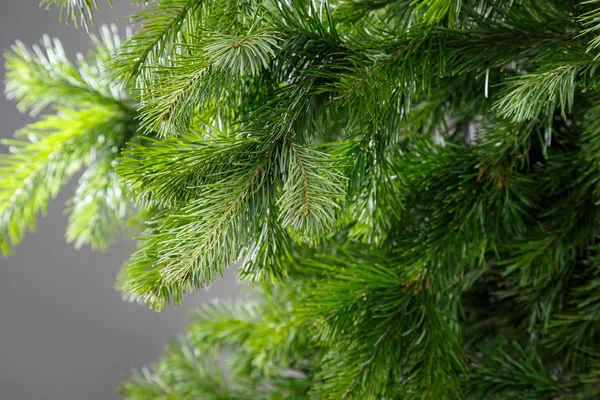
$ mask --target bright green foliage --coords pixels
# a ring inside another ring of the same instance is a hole
[[[456,20],[460,13],[462,0],[416,0],[411,3],[411,5],[416,5],[415,10],[424,10],[423,17],[424,22],[434,24],[440,22],[447,16],[449,24],[453,24]]]
[[[54,7],[58,7],[60,10],[60,20],[67,22],[72,21],[76,27],[79,25],[83,25],[88,31],[94,20],[93,11],[98,9],[98,0],[41,0],[40,6],[44,6],[48,9]],[[107,3],[112,6],[112,0],[107,0]]]
[[[516,122],[526,121],[538,116],[543,109],[547,109],[551,117],[558,105],[563,117],[567,111],[571,111],[574,99],[574,92],[576,88],[575,79],[578,73],[578,66],[564,65],[549,71],[545,71],[528,74],[518,77],[508,83],[504,95],[496,104],[499,114]],[[537,107],[532,107],[529,103],[534,103]]]
[[[44,38],[43,47],[31,49],[19,44],[8,54],[6,92],[22,111],[38,114],[52,105],[58,112],[17,132],[17,139],[6,142],[12,154],[0,157],[0,246],[7,253],[35,223],[36,216],[76,171],[85,168],[69,208],[68,241],[103,249],[116,239],[134,210],[140,230],[138,248],[122,268],[117,285],[125,298],[160,310],[212,282],[234,263],[240,280],[256,289],[237,302],[217,301],[202,308],[191,321],[186,337],[172,344],[154,366],[134,375],[120,390],[125,399],[600,399],[600,277],[598,247],[600,212],[600,79],[597,72],[600,23],[599,2],[570,0],[279,0],[157,0],[133,2],[144,7],[133,19],[140,31],[121,42],[106,27],[91,54],[73,66],[57,43]],[[60,6],[71,20],[82,10],[85,24],[96,2],[43,2]]]
[[[122,146],[131,139],[137,128],[134,118],[136,113],[128,103],[126,93],[114,85],[107,83],[104,65],[121,42],[114,28],[103,27],[100,38],[92,37],[94,48],[88,58],[79,55],[75,66],[67,59],[59,42],[45,37],[41,46],[34,46],[31,51],[19,42],[6,55],[6,95],[18,101],[20,110],[36,114],[51,106],[56,112],[18,131],[15,139],[3,141],[11,153],[0,155],[0,250],[5,254],[21,241],[26,231],[35,229],[37,214],[46,212],[49,202],[77,171],[86,166],[88,170],[81,179],[75,196],[71,201],[69,225],[67,239],[79,245],[89,244],[94,248],[104,249],[113,242],[130,210],[127,190],[115,173],[113,165]]]
[[[193,319],[193,326],[185,339],[170,346],[170,351],[149,369],[133,375],[132,381],[123,385],[121,391],[124,399],[191,399],[195,398],[218,399],[307,399],[314,366],[322,352],[311,340],[306,325],[293,317],[294,305],[293,300],[297,299],[298,291],[294,288],[274,288],[265,286],[260,292],[262,298],[260,302],[253,301],[240,305],[216,301],[200,309]],[[230,353],[224,373],[220,369],[220,356]]]
[[[81,178],[75,195],[71,201],[70,219],[66,237],[68,242],[75,242],[76,247],[86,244],[90,244],[92,248],[97,248],[104,250],[113,243],[122,229],[122,222],[130,215],[131,209],[126,186],[122,183],[113,166],[116,162],[114,157],[106,156],[97,161],[86,170]],[[118,149],[115,145],[111,151]]]

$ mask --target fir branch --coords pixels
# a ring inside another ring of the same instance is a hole
[[[67,23],[71,20],[77,28],[81,24],[89,32],[90,28],[94,23],[94,11],[98,9],[98,0],[41,0],[40,7],[45,6],[47,10],[53,7],[58,7],[60,10],[60,20]],[[112,7],[112,0],[108,0],[108,5]]]
[[[275,206],[269,209],[269,210],[259,234],[253,241],[249,247],[245,256],[240,259],[237,271],[237,275],[239,279],[253,283],[266,281],[273,283],[284,280],[288,274],[289,265],[292,259],[292,236],[278,223],[277,219],[279,212]]]
[[[156,231],[149,234],[138,258],[123,270],[122,280],[125,291],[132,291],[134,298],[150,302],[160,308],[165,300],[157,290],[163,290],[165,285],[174,287],[165,291],[171,294],[178,293],[177,286],[185,291],[194,290],[210,282],[231,262],[241,257],[247,263],[257,257],[274,261],[261,266],[260,276],[280,276],[285,273],[284,264],[286,247],[280,248],[281,254],[268,254],[277,241],[288,247],[289,239],[281,228],[291,227],[302,235],[312,238],[328,233],[335,221],[336,199],[343,195],[342,177],[333,169],[327,154],[287,144],[279,150],[279,142],[273,142],[271,136],[193,142],[193,134],[183,138],[155,141],[156,147],[133,145],[119,166],[119,172],[131,185],[133,193],[137,193],[141,201],[177,207],[173,214],[163,213]],[[132,281],[127,284],[128,269],[146,271],[156,267],[166,282],[149,286]],[[279,212],[278,216],[273,214],[276,197],[274,184],[282,180],[283,184],[281,195],[277,201]],[[284,237],[266,245],[263,238],[276,234]],[[244,264],[247,272],[255,268],[250,264]],[[311,213],[302,212],[308,204]],[[146,253],[148,261],[141,255]]]
[[[233,225],[233,218],[241,212],[244,203],[248,202],[253,193],[259,186],[259,179],[262,174],[262,169],[257,168],[242,178],[242,182],[236,182],[236,184],[243,183],[241,190],[233,196],[227,205],[216,213],[217,218],[200,240],[194,251],[185,256],[181,267],[175,273],[171,272],[170,275],[176,280],[183,275],[189,275],[190,271],[198,264],[203,264],[202,260],[206,258],[206,253],[211,251],[219,242],[216,237],[229,226]],[[185,215],[188,219],[189,211],[196,209],[199,211],[204,209],[204,204],[197,205],[193,203],[189,209],[184,210]],[[230,263],[226,262],[221,264],[223,268]],[[208,280],[212,280],[209,273]],[[169,280],[169,274],[165,277]],[[201,281],[205,280],[202,276]],[[235,256],[231,261],[235,260]],[[207,266],[211,264],[206,263]],[[218,192],[212,194],[218,194]]]
[[[233,77],[242,77],[246,75],[254,76],[260,73],[264,69],[268,68],[272,60],[275,56],[275,52],[279,47],[275,31],[270,31],[255,24],[249,28],[248,32],[244,35],[235,36],[222,34],[217,32],[207,34],[204,38],[203,49],[208,56],[208,60],[215,68],[224,70]]]
[[[337,1],[336,16],[341,22],[367,23],[371,23],[373,18],[377,20],[383,20],[389,23],[402,18],[407,21],[411,20],[413,16],[411,13],[411,6],[412,0],[371,0],[356,2],[344,0]],[[346,24],[340,24],[341,27]]]
[[[545,357],[544,349],[539,346],[521,344],[511,338],[503,338],[491,342],[484,346],[470,357],[471,365],[471,370],[467,378],[466,399],[473,400],[481,398],[500,399],[515,397],[532,400],[541,398],[564,399],[580,399],[591,400],[598,396],[597,374],[598,358],[597,354],[590,355],[593,373],[582,373],[565,370],[552,359]]]
[[[161,0],[155,2],[139,13],[131,18],[132,23],[141,23],[141,29],[121,46],[117,55],[109,66],[114,76],[128,82],[136,81],[140,82],[151,82],[155,67],[162,64],[164,57],[168,59],[185,40],[182,34],[191,25],[195,24],[195,18],[199,17],[198,13],[204,3],[202,0]]]
[[[543,342],[554,354],[564,353],[564,362],[566,367],[577,371],[586,370],[590,361],[586,354],[590,349],[596,348],[599,334],[598,325],[600,318],[600,298],[597,294],[600,283],[597,272],[596,260],[592,260],[591,266],[592,271],[578,272],[571,280],[571,286],[565,296],[566,300],[563,306],[553,314],[548,324],[548,334]]]
[[[491,343],[482,350],[486,355],[482,358],[472,357],[472,369],[467,389],[467,399],[478,399],[483,397],[491,399],[509,398],[515,396],[525,399],[537,399],[541,396],[549,398],[561,398],[554,396],[559,395],[557,385],[549,376],[542,361],[533,348],[528,351],[515,342],[509,342],[508,345],[503,343]]]
[[[505,170],[497,167],[488,170],[478,169],[474,151],[460,149],[453,146],[446,146],[436,153],[417,151],[414,158],[409,154],[404,173],[409,188],[418,204],[414,206],[413,212],[424,209],[420,205],[431,204],[432,208],[426,210],[427,220],[420,224],[419,235],[407,238],[406,249],[403,254],[404,262],[422,270],[421,280],[425,280],[436,290],[443,290],[454,284],[457,276],[467,271],[482,268],[486,252],[511,237],[523,235],[526,230],[525,217],[522,207],[533,203],[535,197],[527,188],[527,179],[513,171],[509,176]]]
[[[279,288],[269,288],[262,292],[266,299],[258,303],[239,305],[215,302],[200,309],[192,321],[188,333],[191,342],[199,349],[226,351],[234,349],[237,351],[228,358],[231,371],[237,377],[251,377],[258,380],[265,377],[277,377],[283,371],[302,367],[318,349],[306,349],[311,343],[308,327],[295,319],[293,313],[294,304],[289,303],[295,296],[289,289]],[[279,295],[280,309],[267,308],[272,296]]]
[[[579,16],[579,20],[585,28],[581,31],[580,36],[589,35],[594,37],[590,39],[588,43],[587,52],[589,53],[597,49],[600,45],[600,38],[596,34],[597,31],[600,30],[600,6],[594,9],[586,12]],[[597,0],[588,0],[581,3],[584,5],[596,5],[600,2]],[[595,55],[594,60],[598,60],[600,57],[600,55]]]
[[[390,106],[382,108],[374,104],[362,108],[354,121],[347,121],[345,142],[339,142],[334,149],[340,156],[350,161],[346,172],[349,184],[346,206],[356,221],[350,235],[370,243],[381,243],[386,237],[385,233],[400,217],[406,197],[404,180],[396,162],[396,153],[400,151],[402,138],[411,122],[404,121],[402,110],[402,95],[394,91],[386,102]]]
[[[590,149],[586,147],[578,151],[565,154],[554,153],[546,166],[538,171],[537,179],[545,185],[548,203],[538,217],[541,225],[537,227],[518,244],[510,246],[510,255],[499,261],[499,265],[505,266],[505,275],[518,274],[521,285],[531,284],[539,285],[550,280],[566,268],[572,265],[577,260],[580,250],[592,245],[598,229],[595,222],[598,217],[595,196],[595,173],[576,160]],[[576,198],[569,197],[568,193],[576,186],[580,188]]]
[[[18,132],[20,139],[2,141],[11,150],[12,154],[4,155],[0,161],[2,168],[0,187],[0,242],[3,253],[9,253],[9,243],[15,247],[22,239],[26,231],[35,229],[37,214],[46,212],[50,201],[73,174],[84,165],[89,165],[93,160],[94,151],[100,151],[104,143],[99,138],[112,138],[120,130],[112,130],[113,124],[122,116],[112,108],[96,108],[77,111],[63,109],[60,114],[48,117],[25,128]]]
[[[7,98],[17,100],[19,110],[23,112],[29,111],[31,115],[36,115],[49,105],[55,104],[68,107],[88,107],[92,105],[121,105],[126,97],[117,86],[105,84],[106,76],[102,57],[110,57],[115,45],[114,40],[119,41],[115,27],[109,34],[109,27],[102,27],[102,39],[94,38],[95,52],[92,56],[93,61],[86,60],[83,56],[79,56],[77,66],[72,64],[67,58],[60,41],[44,36],[41,47],[35,45],[31,51],[23,43],[19,42],[12,46],[11,51],[5,53],[6,83],[5,91]]]
[[[118,180],[107,159],[113,160],[123,143],[138,126],[133,120],[135,113],[131,110],[121,86],[110,84],[106,81],[105,63],[114,53],[121,41],[115,25],[100,27],[100,36],[91,35],[93,49],[87,56],[78,55],[77,64],[72,64],[67,58],[59,41],[45,36],[41,46],[35,46],[30,51],[21,42],[13,47],[13,51],[6,54],[7,77],[6,82],[7,97],[17,100],[19,109],[35,114],[50,105],[58,106],[58,114],[31,125],[16,134],[19,140],[8,140],[4,142],[16,153],[3,159],[4,170],[12,170],[3,181],[2,191],[7,199],[3,211],[3,251],[9,252],[9,235],[13,246],[21,240],[26,230],[34,228],[37,211],[45,212],[49,202],[71,175],[84,166],[89,166],[91,171],[101,169],[106,176],[95,178],[94,185],[118,187]],[[78,203],[91,199],[75,196],[72,204],[76,212],[72,215],[68,238],[83,243],[92,242],[93,246],[103,247],[114,238],[114,227],[94,225],[98,218],[115,226],[119,225],[122,213],[108,221],[102,213],[104,209],[98,206],[103,201],[111,201],[110,196],[89,202],[90,208]],[[128,201],[119,196],[111,200],[119,200],[123,208]],[[97,183],[110,175],[111,183]],[[103,166],[93,165],[98,157]],[[90,174],[86,174],[84,179],[90,178]]]
[[[74,242],[76,248],[86,245],[90,245],[92,249],[99,249],[104,251],[113,244],[122,229],[123,220],[127,219],[131,213],[131,208],[127,190],[114,169],[115,159],[110,154],[104,156],[85,171],[80,180],[75,195],[68,203],[71,207],[66,211],[70,214],[66,237],[68,242]],[[113,146],[110,151],[113,151],[116,156],[117,146]]]
[[[339,36],[337,30],[336,21],[334,17],[328,0],[307,1],[305,0],[290,0],[285,2],[276,4],[276,8],[273,7],[272,12],[283,32],[288,31],[297,32],[303,35],[324,39],[330,43],[335,43],[339,42]]]
[[[223,158],[216,162],[221,150],[220,146],[214,144],[203,149],[213,160],[213,164],[203,164],[208,179],[203,182],[202,177],[192,185],[191,190],[200,189],[199,195],[171,212],[163,212],[156,221],[156,227],[149,232],[138,255],[123,269],[120,281],[123,289],[133,299],[147,302],[159,309],[172,300],[179,303],[182,291],[192,291],[209,284],[232,262],[241,257],[259,232],[275,193],[270,178],[272,172],[268,164],[269,147],[258,147],[256,152],[244,161],[240,160],[230,165],[222,164]],[[135,278],[147,279],[147,274],[153,274],[156,283],[149,285]],[[233,151],[232,157],[238,155]]]
[[[120,392],[124,399],[130,400],[179,399],[184,400],[199,398],[210,400],[232,400],[240,398],[240,388],[232,385],[220,369],[216,352],[207,352],[201,353],[180,339],[180,343],[172,343],[167,349],[167,353],[149,369],[134,373],[130,381],[121,386]]]
[[[144,102],[140,109],[140,113],[143,119],[142,126],[147,133],[157,132],[164,136],[176,136],[186,131],[191,126],[198,111],[213,98],[213,91],[218,80],[216,74],[210,74],[210,66],[204,63],[196,64],[193,60],[188,60],[183,64],[188,72],[182,72],[178,74],[173,74],[171,69],[163,71],[170,84],[164,88],[157,82],[156,88],[148,89],[143,97]]]
[[[340,207],[338,202],[344,195],[344,178],[340,173],[335,171],[335,162],[327,154],[296,145],[289,138],[279,155],[279,161],[283,166],[283,183],[282,194],[277,203],[280,209],[279,220],[284,228],[290,228],[297,232],[311,236],[324,234],[332,228],[336,220],[336,212]]]
[[[274,400],[283,398],[308,399],[306,393],[312,380],[298,371],[296,377],[285,376],[284,371],[299,367],[304,368],[313,360],[316,349],[306,350],[310,342],[308,333],[303,326],[296,323],[287,311],[291,311],[293,306],[291,300],[295,297],[294,289],[266,287],[261,292],[262,301],[235,305],[229,303],[216,301],[202,307],[191,321],[185,342],[167,347],[165,354],[151,371],[144,369],[141,374],[136,372],[121,390],[130,399],[141,400],[168,394],[181,398],[192,395],[204,398],[235,398],[270,399]],[[227,366],[223,374],[217,367],[217,360]],[[278,308],[271,307],[277,302]],[[188,367],[196,365],[194,369]]]
[[[414,0],[411,4],[415,6],[415,12],[419,12],[424,8],[423,17],[424,22],[430,24],[435,24],[443,20],[447,17],[449,26],[454,26],[456,23],[461,10],[462,0]]]
[[[278,46],[274,33],[255,23],[248,28],[247,32],[237,35],[227,35],[217,32],[203,32],[201,41],[186,47],[187,55],[172,58],[169,66],[158,68],[151,84],[142,91],[141,99],[143,103],[141,110],[143,121],[142,125],[149,131],[156,131],[165,136],[175,136],[189,129],[196,115],[220,101],[228,81],[237,82],[240,90],[252,83],[251,79],[264,69],[268,68]]]
[[[250,163],[263,163],[266,155],[270,155],[273,144],[261,138],[243,138],[244,134],[240,134],[240,138],[212,138],[208,132],[196,132],[185,134],[180,137],[163,140],[144,138],[144,144],[131,144],[125,152],[117,168],[120,175],[130,184],[139,204],[151,206],[171,207],[187,203],[202,194],[202,185],[220,183],[223,176],[242,170]]]
[[[578,65],[564,65],[558,67],[516,77],[511,80],[502,94],[502,98],[495,103],[496,108],[501,116],[512,119],[516,123],[536,118],[545,108],[550,116],[558,106],[563,116],[572,108],[576,85],[576,77],[580,70]]]
[[[187,342],[170,347],[154,369],[134,376],[122,392],[131,399],[168,398],[336,399],[543,398],[595,399],[599,394],[597,246],[600,192],[600,127],[596,51],[597,2],[522,0],[367,0],[363,1],[157,0],[132,19],[142,30],[120,47],[120,39],[105,28],[91,56],[71,65],[58,45],[47,41],[38,51],[18,47],[8,58],[8,95],[20,102],[20,108],[38,112],[47,105],[65,105],[68,110],[26,129],[21,140],[6,142],[18,152],[1,160],[0,205],[0,245],[6,252],[74,170],[87,166],[73,202],[69,238],[101,248],[113,240],[128,208],[118,189],[144,209],[136,218],[146,226],[138,249],[120,273],[118,285],[126,297],[159,309],[210,283],[233,262],[239,262],[238,277],[252,282],[269,281],[252,301],[204,306],[190,327]],[[108,68],[129,91],[135,82],[145,139],[134,139],[119,159],[119,150],[138,126],[121,86],[105,81]],[[74,14],[73,3],[45,0]]]
[[[343,394],[341,398],[343,400],[349,399],[351,395],[355,392],[356,386],[362,379],[364,379],[365,374],[369,367],[376,359],[382,350],[382,343],[386,343],[388,337],[392,331],[392,328],[396,325],[396,321],[399,317],[399,313],[393,315],[391,319],[387,324],[388,326],[383,334],[379,338],[376,343],[373,350],[371,350],[370,358],[365,361],[361,364],[359,369],[356,374],[356,376],[350,383],[346,390]]]
[[[438,303],[430,297],[427,288],[411,286],[409,268],[391,268],[380,263],[388,259],[384,251],[363,253],[364,247],[355,244],[346,251],[342,250],[336,256],[318,255],[312,259],[302,261],[302,268],[319,275],[314,287],[307,287],[306,298],[299,311],[302,318],[313,318],[319,333],[319,342],[329,346],[329,352],[325,355],[312,394],[321,398],[382,398],[399,392],[408,397],[438,398],[446,391],[458,391],[454,378],[463,366],[457,341],[446,322],[442,322]],[[345,365],[345,374],[337,374],[338,365]],[[399,386],[383,383],[388,379],[392,382],[404,382]],[[451,307],[446,303],[445,311],[450,312]]]

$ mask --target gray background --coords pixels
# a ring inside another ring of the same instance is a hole
[[[186,317],[195,306],[214,296],[230,297],[235,295],[235,282],[230,274],[218,281],[207,291],[201,291],[196,295],[188,295],[183,307],[157,313],[142,305],[125,303],[113,289],[117,271],[134,246],[132,241],[123,241],[105,254],[83,250],[76,251],[64,241],[66,218],[63,214],[64,203],[74,192],[71,184],[51,205],[48,217],[40,219],[37,233],[28,236],[11,258],[0,258],[0,400],[99,400],[116,399],[115,389],[128,375],[131,369],[148,364],[159,355],[169,338],[183,331]],[[46,11],[38,8],[38,0],[12,0],[4,3],[0,17],[0,48],[5,51],[18,38],[29,46],[38,42],[44,33],[60,38],[70,57],[88,48],[88,39],[85,31],[59,23],[57,10]],[[0,97],[0,137],[8,137],[31,119],[18,113],[14,104]],[[96,22],[110,22],[133,11],[126,0],[117,0],[114,9],[107,8],[106,1],[100,1],[101,9]]]

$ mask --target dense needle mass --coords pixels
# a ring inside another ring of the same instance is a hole
[[[70,176],[85,168],[70,206],[67,240],[105,250],[128,225],[140,228],[138,249],[124,265],[116,283],[126,298],[160,310],[212,282],[235,262],[239,279],[250,284],[249,298],[233,303],[218,301],[199,310],[185,339],[171,345],[155,365],[136,374],[121,389],[124,399],[600,399],[600,260],[597,251],[600,195],[600,38],[600,1],[550,0],[329,0],[136,0],[144,8],[132,18],[140,31],[121,39],[113,28],[103,27],[91,53],[72,64],[58,42],[45,38],[38,48],[17,44],[6,55],[6,93],[25,112],[56,111],[19,131],[0,161],[0,249],[6,254],[17,245]],[[42,1],[43,5],[60,7],[64,18],[89,27],[100,1]]]

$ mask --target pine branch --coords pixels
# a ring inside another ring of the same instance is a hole
[[[123,398],[128,400],[179,399],[183,400],[199,398],[210,400],[232,400],[240,398],[240,389],[236,387],[232,388],[232,384],[219,369],[218,358],[214,352],[200,353],[191,347],[183,341],[171,344],[167,349],[167,353],[150,369],[145,369],[134,374],[130,382],[125,383],[120,389]]]
[[[114,170],[115,159],[109,155],[105,155],[101,160],[97,161],[85,171],[79,182],[75,195],[68,203],[71,207],[66,211],[70,214],[66,237],[68,242],[74,242],[76,248],[86,245],[90,245],[92,249],[99,249],[105,252],[109,246],[113,244],[122,229],[123,221],[129,217],[132,212],[127,190]],[[110,150],[117,150],[116,146]]]
[[[416,6],[414,11],[419,11],[424,9],[423,19],[425,23],[432,24],[438,23],[447,17],[449,26],[452,26],[456,24],[458,16],[460,13],[462,4],[462,0],[414,0],[411,4]]]
[[[194,25],[201,14],[201,9],[204,3],[202,0],[161,0],[153,3],[144,10],[131,18],[132,23],[141,23],[141,29],[121,46],[117,55],[110,65],[113,75],[127,82],[137,81],[138,84],[151,81],[156,66],[163,65],[163,60],[168,58],[177,52],[180,44],[185,43],[187,34],[193,34],[193,32],[187,32],[188,28]]]
[[[67,23],[71,20],[77,28],[81,24],[89,32],[90,28],[94,23],[94,11],[98,9],[98,0],[41,0],[40,7],[45,6],[47,10],[53,7],[58,7],[60,10],[60,20]],[[112,7],[112,0],[108,0],[108,5]]]
[[[565,65],[548,70],[520,76],[511,80],[503,93],[503,97],[494,104],[501,116],[512,119],[515,123],[537,118],[544,108],[550,116],[558,106],[563,117],[572,108],[576,85],[576,77],[580,70],[577,65]]]
[[[596,59],[597,1],[525,0],[367,0],[361,1],[155,0],[132,19],[141,30],[124,43],[106,27],[91,54],[73,65],[57,43],[46,40],[38,50],[18,46],[8,55],[7,94],[33,114],[49,105],[62,106],[60,113],[25,129],[18,140],[7,142],[15,154],[0,158],[0,246],[5,252],[20,239],[58,189],[78,168],[86,168],[72,204],[68,239],[104,249],[114,239],[132,209],[126,199],[142,208],[134,220],[145,228],[136,251],[120,272],[118,286],[126,297],[160,309],[213,282],[230,265],[238,262],[237,276],[262,288],[251,300],[205,306],[190,325],[186,341],[170,347],[153,369],[135,375],[122,391],[127,398],[375,399],[512,398],[595,399],[599,393],[597,245],[600,216],[600,113]],[[69,17],[88,20],[96,3],[44,0],[46,5],[61,6]],[[140,113],[132,111],[126,90],[136,94]],[[132,138],[140,123],[145,137]]]
[[[313,318],[319,333],[319,341],[330,350],[324,357],[317,379],[318,383],[312,393],[320,398],[382,398],[399,392],[417,398],[438,398],[446,391],[457,391],[456,383],[451,383],[462,366],[458,344],[446,322],[442,322],[438,304],[430,295],[425,287],[418,288],[411,285],[409,268],[391,268],[382,264],[386,258],[385,252],[363,252],[359,245],[354,244],[332,256],[318,255],[314,259],[302,261],[302,267],[320,275],[314,287],[307,288],[305,300],[300,311],[301,318]],[[340,365],[345,365],[345,374],[337,374]],[[401,387],[386,383],[402,381]],[[444,307],[447,318],[449,309]]]
[[[11,47],[11,51],[5,53],[6,83],[5,91],[7,98],[17,100],[19,111],[24,112],[29,111],[31,115],[36,115],[50,105],[54,104],[62,106],[79,108],[94,105],[123,105],[126,97],[119,87],[106,84],[106,80],[104,61],[110,56],[118,42],[118,36],[115,28],[102,27],[101,32],[101,39],[94,38],[95,49],[90,61],[86,60],[83,56],[79,55],[77,65],[73,65],[67,58],[60,41],[44,36],[41,47],[35,45],[31,51],[21,41]]]
[[[586,35],[595,36],[589,40],[587,51],[589,53],[597,49],[600,45],[600,40],[596,34],[597,31],[600,30],[600,6],[594,9],[586,12],[579,16],[579,21],[581,22],[585,29],[582,30],[580,34],[582,36]],[[590,0],[582,2],[583,5],[596,5],[600,2],[597,0]],[[596,55],[593,60],[598,60],[600,56]]]
[[[228,358],[228,364],[233,375],[242,379],[249,377],[257,380],[278,377],[284,370],[292,370],[304,367],[313,354],[318,352],[318,348],[308,349],[311,343],[308,327],[295,319],[293,313],[294,305],[290,301],[296,296],[288,289],[278,287],[265,289],[261,294],[266,298],[259,303],[241,304],[231,304],[215,302],[200,309],[192,321],[188,333],[191,343],[198,349],[226,351],[235,350]],[[270,308],[269,300],[280,303],[280,308]]]
[[[287,272],[292,259],[292,236],[278,223],[277,219],[279,212],[275,206],[269,209],[263,225],[258,236],[249,247],[246,255],[240,259],[237,271],[237,275],[239,279],[253,283],[262,282],[267,281],[273,283],[287,279]]]
[[[292,300],[295,296],[293,289],[266,287],[261,292],[262,301],[234,305],[229,303],[216,301],[201,308],[191,321],[186,342],[168,347],[166,353],[154,367],[154,371],[143,370],[142,374],[136,373],[121,389],[128,399],[147,399],[168,394],[177,398],[194,395],[204,398],[229,398],[228,394],[234,398],[262,399],[303,398],[311,381],[309,377],[285,377],[284,372],[292,368],[306,366],[316,349],[307,350],[310,336],[303,326],[295,322],[289,313],[293,308]],[[225,373],[221,373],[216,365],[219,358],[227,367]],[[273,307],[277,302],[278,308]]]
[[[93,161],[92,154],[96,151],[101,152],[104,144],[121,131],[111,129],[117,120],[122,116],[112,108],[102,108],[98,107],[81,111],[61,110],[60,114],[48,117],[30,125],[17,133],[20,139],[4,140],[3,144],[7,145],[12,154],[2,156],[1,162],[0,199],[0,243],[4,254],[9,253],[9,245],[16,246],[22,239],[26,231],[35,229],[37,214],[46,212],[50,201],[73,174],[83,166],[88,165]],[[100,136],[107,140],[99,140]]]
[[[335,161],[326,154],[296,145],[288,139],[280,154],[279,160],[283,167],[284,181],[281,197],[277,200],[280,211],[279,218],[283,227],[291,229],[302,234],[319,236],[327,232],[334,226],[336,219],[336,211],[340,209],[339,201],[344,195],[344,178],[340,173],[335,171]]]
[[[263,183],[262,173],[258,168],[245,173],[230,177],[231,183],[227,185],[208,185],[204,187],[203,197],[197,199],[172,214],[163,213],[158,222],[156,231],[149,233],[138,253],[122,270],[120,281],[120,288],[125,291],[131,300],[143,301],[160,310],[171,301],[179,304],[182,292],[194,291],[212,282],[229,265],[243,255],[242,251],[249,245],[259,228],[257,222],[261,220],[268,205],[262,202],[260,190]],[[148,279],[147,274],[153,276],[152,280]]]
[[[194,121],[195,116],[219,102],[223,102],[222,98],[225,90],[233,81],[240,87],[236,90],[243,90],[247,85],[252,84],[252,78],[268,67],[278,47],[275,33],[254,22],[246,31],[237,35],[228,35],[210,31],[199,33],[203,37],[193,46],[186,47],[186,55],[172,58],[168,66],[157,68],[155,76],[150,84],[142,92],[141,98],[143,103],[141,110],[143,125],[148,131],[154,131],[166,136],[175,136],[189,129]]]
[[[472,358],[472,370],[467,389],[467,399],[477,399],[483,397],[493,399],[509,398],[515,396],[525,399],[537,399],[541,396],[548,398],[557,398],[557,384],[550,378],[542,361],[533,349],[527,351],[513,341],[507,345],[498,343],[491,344],[483,350],[486,354],[485,358],[480,360],[478,356]]]

